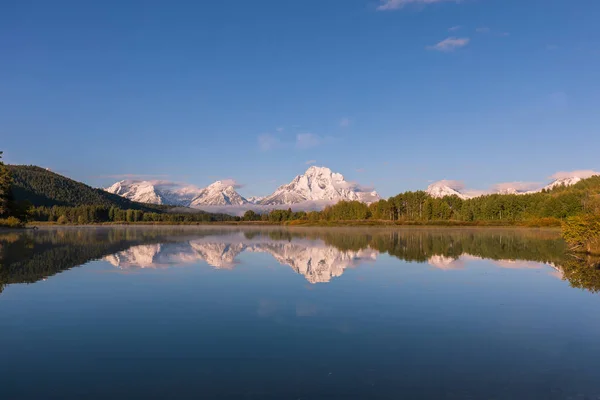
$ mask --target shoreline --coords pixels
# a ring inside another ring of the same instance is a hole
[[[181,223],[153,222],[111,222],[80,224],[59,224],[55,222],[42,222],[28,222],[24,228],[8,228],[0,227],[0,231],[14,231],[35,230],[36,228],[51,227],[179,227],[183,226],[200,227],[221,226],[238,227],[282,227],[289,228],[293,227],[320,228],[352,227],[375,228],[516,228],[560,230],[560,226],[552,225],[545,225],[521,223],[491,223],[487,222],[481,223],[470,223],[458,221],[439,223],[408,222],[374,221],[335,221],[327,222],[293,221],[277,223],[261,221],[211,222],[204,223],[198,222]]]

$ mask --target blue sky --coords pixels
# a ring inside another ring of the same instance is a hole
[[[344,174],[348,180],[375,187],[383,196],[426,187],[431,181],[447,179],[464,181],[467,187],[484,189],[503,181],[544,182],[557,171],[600,169],[600,93],[598,80],[600,68],[600,2],[591,0],[349,0],[113,1],[94,2],[6,0],[0,6],[0,146],[7,162],[40,165],[95,186],[105,186],[123,176],[180,181],[203,186],[217,179],[234,179],[245,186],[239,191],[247,196],[266,194],[304,171],[311,161]]]

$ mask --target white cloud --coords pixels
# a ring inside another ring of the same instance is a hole
[[[270,134],[266,133],[258,136],[258,141],[260,149],[264,151],[272,150],[280,145],[280,139]]]
[[[317,161],[315,160],[309,160],[304,163],[307,165],[317,164],[316,163]]]
[[[458,3],[462,0],[380,0],[380,4],[376,9],[380,11],[384,11],[395,10],[400,9],[408,5],[425,5],[437,3],[448,2],[453,2]]]
[[[463,27],[459,25],[458,25],[456,26],[455,26],[448,28],[449,33],[450,32],[454,32],[459,30]]]
[[[593,176],[600,175],[600,172],[592,170],[576,170],[574,171],[561,171],[554,174],[549,178],[554,179],[562,179],[576,177],[583,179],[589,178]]]
[[[340,127],[346,127],[350,126],[351,122],[349,118],[342,118],[339,123]]]
[[[322,144],[323,140],[320,136],[312,133],[301,133],[296,136],[296,147],[301,149],[305,149],[315,147]]]
[[[432,183],[431,186],[446,186],[452,189],[459,191],[463,190],[465,187],[465,185],[463,181],[455,180],[440,180]]]
[[[167,174],[159,174],[155,175],[151,174],[140,174],[127,173],[123,174],[101,175],[96,178],[106,178],[122,180],[136,180],[141,181],[149,179],[153,179],[164,178],[170,176]],[[49,167],[45,169],[50,170]]]
[[[284,128],[282,127],[278,127],[277,126],[276,131],[280,133],[284,131]]]
[[[470,38],[462,38],[450,37],[440,42],[435,45],[427,47],[428,49],[433,50],[444,52],[451,52],[459,48],[466,46],[470,42]]]
[[[197,186],[193,185],[183,182],[155,179],[129,179],[125,182],[129,184],[136,183],[147,182],[155,187],[159,190],[166,190],[173,191],[181,193],[186,192],[196,192],[201,189]]]
[[[239,189],[244,187],[244,185],[238,182],[234,179],[220,179],[221,183],[226,186],[232,186],[236,189]]]
[[[288,204],[280,205],[270,205],[268,206],[264,205],[248,204],[236,206],[231,205],[217,206],[205,205],[194,207],[194,209],[215,213],[222,213],[241,216],[248,210],[252,210],[259,213],[265,213],[277,209],[287,210],[289,207],[294,211],[308,211],[321,210],[327,206],[335,204],[337,202],[333,200],[322,200],[318,201],[308,201],[287,205]],[[184,208],[174,210],[173,212],[188,210],[188,212],[194,212]]]
[[[439,180],[441,181],[436,181],[430,184],[429,187],[433,187],[446,186],[461,193],[461,194],[465,195],[469,197],[475,197],[490,193],[488,191],[476,189],[467,188],[463,181],[457,180]]]

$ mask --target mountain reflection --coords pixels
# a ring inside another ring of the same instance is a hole
[[[464,269],[470,264],[484,259],[501,268],[541,268],[546,264],[554,269],[553,275],[569,281],[571,286],[597,292],[600,288],[599,260],[588,257],[575,257],[567,253],[566,247],[556,231],[505,229],[435,229],[413,228],[400,229],[272,228],[211,228],[116,227],[112,228],[84,228],[50,229],[0,234],[0,292],[6,284],[31,283],[94,260],[103,259],[118,268],[159,268],[203,262],[217,269],[234,269],[239,262],[241,253],[263,253],[269,255],[280,264],[288,266],[311,283],[324,283],[342,275],[346,269],[356,267],[367,262],[375,262],[382,253],[409,262],[426,263],[435,268],[448,271]]]
[[[203,261],[216,269],[231,269],[235,267],[238,255],[244,252],[270,254],[279,264],[289,266],[297,273],[302,275],[311,283],[320,283],[329,282],[332,278],[341,276],[346,268],[357,266],[363,262],[376,260],[378,252],[371,249],[357,250],[341,250],[316,241],[286,242],[276,242],[266,238],[267,242],[249,240],[242,237],[222,237],[220,242],[215,242],[200,240],[194,240],[184,243],[160,245],[161,244],[136,246],[124,251],[105,257],[106,261],[119,268],[157,268],[172,265],[178,265]],[[241,242],[231,242],[236,240],[241,240]]]

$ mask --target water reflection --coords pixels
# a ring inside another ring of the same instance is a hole
[[[356,251],[352,250],[341,250],[318,241],[312,241],[300,240],[292,242],[273,241],[268,238],[250,240],[236,234],[219,238],[219,243],[208,239],[191,240],[186,242],[174,244],[157,244],[136,246],[124,251],[105,257],[106,260],[116,267],[124,269],[133,268],[157,268],[173,265],[179,265],[203,261],[216,269],[232,269],[240,262],[236,259],[242,252],[270,254],[279,264],[289,266],[297,273],[304,276],[310,283],[320,283],[329,282],[332,278],[341,276],[346,268],[354,267],[364,262],[376,260],[378,252],[369,248]]]
[[[568,280],[572,286],[596,292],[600,289],[600,273],[598,260],[587,257],[575,257],[568,254],[564,243],[556,231],[534,230],[479,229],[355,229],[211,228],[184,228],[86,228],[54,229],[16,233],[0,234],[0,292],[6,284],[34,282],[92,260],[103,259],[120,269],[147,268],[160,268],[204,262],[217,269],[233,269],[239,264],[241,253],[263,253],[269,255],[280,264],[288,266],[312,284],[324,283],[341,276],[346,269],[377,260],[379,255],[384,254],[410,262],[426,263],[433,267],[448,271],[464,269],[480,260],[489,260],[500,268],[541,268],[546,264],[554,276]]]

